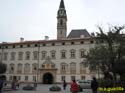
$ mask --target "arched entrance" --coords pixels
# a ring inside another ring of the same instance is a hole
[[[43,76],[43,84],[52,84],[54,79],[52,74],[50,73],[45,73]]]

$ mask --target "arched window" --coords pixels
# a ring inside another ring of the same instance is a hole
[[[68,70],[68,64],[65,63],[61,63],[60,66],[60,72],[61,74],[65,74]]]
[[[11,62],[9,69],[10,73],[14,73],[15,65],[12,63]]]
[[[30,64],[26,63],[24,66],[24,73],[29,73],[30,71]]]
[[[22,73],[22,64],[20,62],[17,66],[17,73]]]
[[[71,64],[70,62],[70,74],[76,74],[76,63],[72,62]]]

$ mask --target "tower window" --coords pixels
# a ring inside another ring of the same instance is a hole
[[[60,20],[60,25],[63,25],[63,20]]]

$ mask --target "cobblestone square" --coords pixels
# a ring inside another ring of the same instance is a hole
[[[22,90],[23,85],[20,86],[20,89],[13,91],[3,91],[3,93],[70,93],[70,85],[67,86],[66,90],[63,90],[63,88],[62,84],[59,84],[57,85],[61,87],[61,91],[59,92],[50,92],[49,89],[52,85],[53,86],[53,84],[51,85],[44,85],[46,84],[42,85],[44,84],[40,84],[36,87],[38,88],[34,91],[28,91]],[[79,92],[82,93],[92,93],[91,90],[92,89],[83,89],[83,92]]]

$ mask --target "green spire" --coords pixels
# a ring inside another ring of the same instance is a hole
[[[65,9],[64,1],[62,0],[61,0],[60,5],[59,9],[60,8],[64,8]]]

